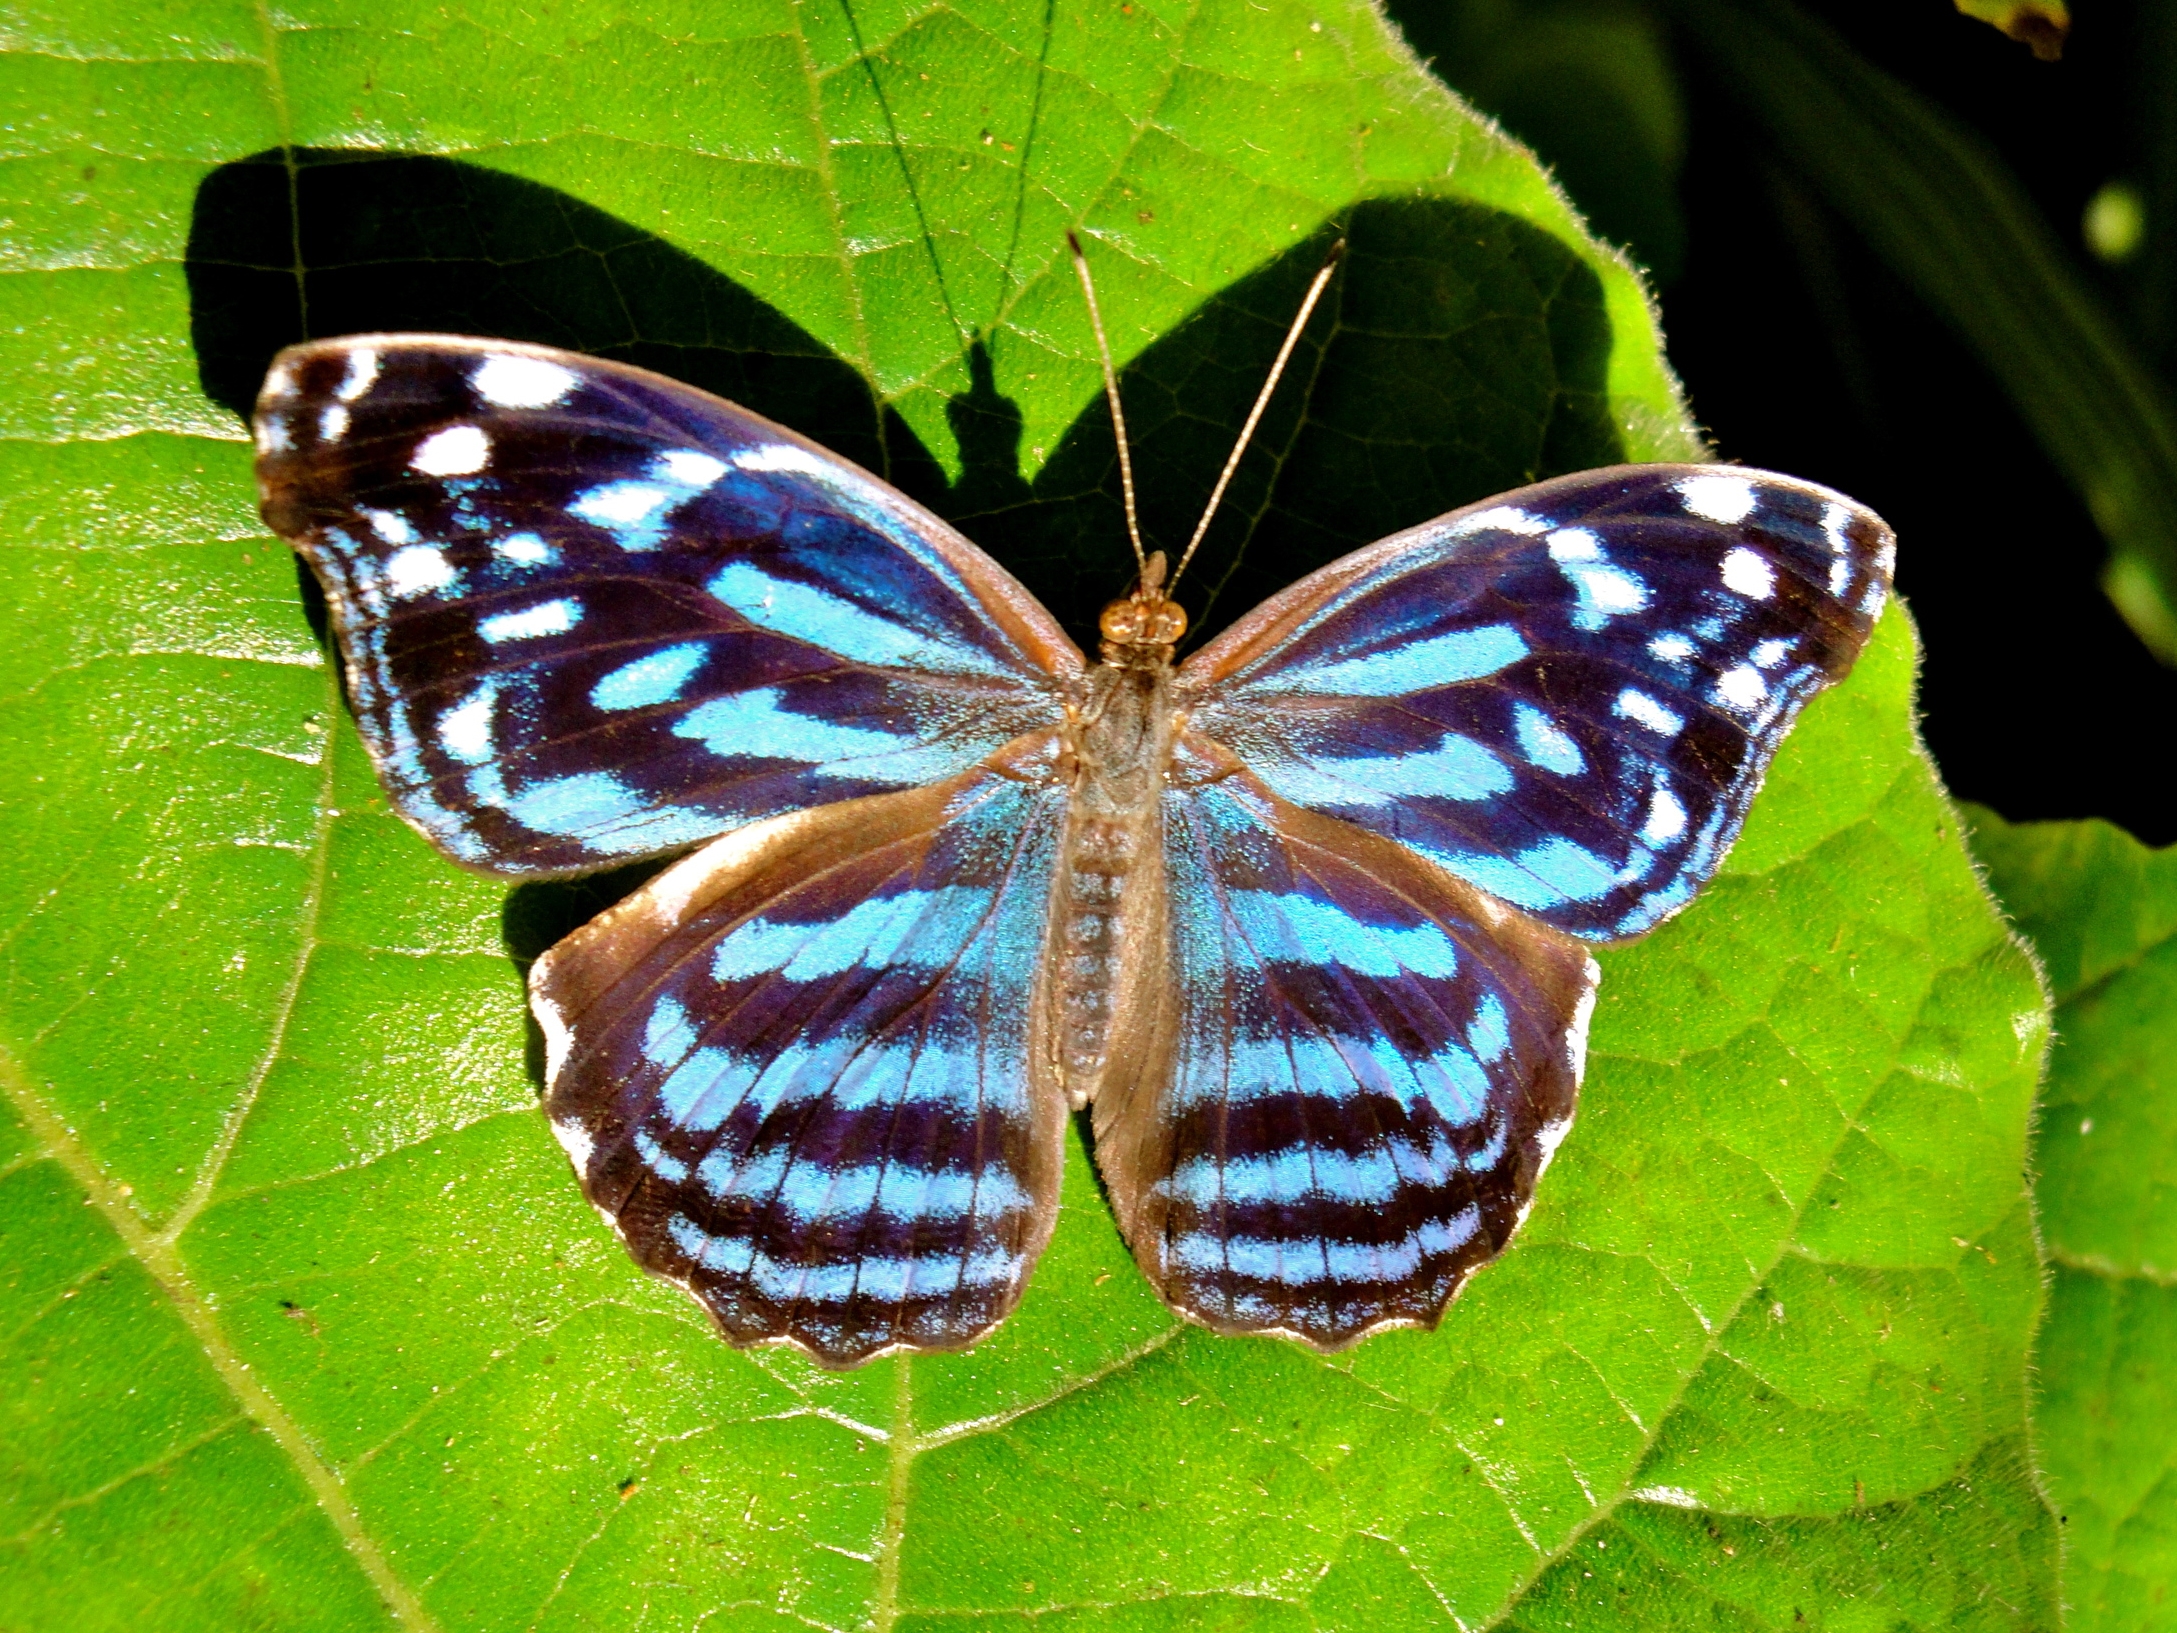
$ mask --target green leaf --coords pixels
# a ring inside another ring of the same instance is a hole
[[[1414,49],[1459,93],[1531,146],[1586,215],[1589,228],[1606,241],[1620,243],[1659,284],[1670,285],[1684,265],[1686,228],[1676,191],[1686,143],[1687,115],[1662,16],[1615,0],[1424,0],[1387,7]]]
[[[1178,1327],[1133,1271],[1076,1145],[1058,1233],[1020,1313],[976,1353],[825,1375],[787,1354],[731,1352],[680,1294],[642,1278],[586,1207],[535,1111],[519,964],[616,887],[501,889],[443,865],[388,811],[346,717],[291,559],[258,529],[240,413],[272,348],[298,332],[413,323],[553,340],[649,362],[772,411],[928,496],[1078,619],[1124,572],[1088,329],[1057,243],[1083,224],[1118,342],[1158,540],[1187,527],[1304,282],[1334,231],[1354,250],[1206,558],[1222,616],[1353,543],[1551,470],[1696,451],[1635,278],[1589,241],[1535,168],[1422,77],[1366,6],[1132,0],[1094,7],[534,9],[316,0],[275,12],[180,0],[160,11],[74,1],[5,23],[10,169],[0,323],[1,870],[0,1147],[0,1619],[23,1628],[929,1626],[1010,1610],[1077,1627],[1794,1626],[1876,1604],[1885,1627],[2052,1626],[2055,1531],[2025,1464],[2024,1354],[2041,1294],[2020,1170],[2044,1016],[2032,973],[1983,899],[1910,727],[1912,637],[1893,611],[1853,679],[1809,710],[1723,877],[1678,921],[1607,962],[1584,1108],[1518,1244],[1430,1334],[1390,1334],[1337,1359]]]
[[[2177,847],[2153,852],[2101,821],[2010,825],[1989,811],[1972,810],[1973,840],[2002,901],[2039,950],[2056,1003],[2057,1041],[2040,1112],[2036,1157],[2042,1230],[2053,1273],[2048,1315],[2038,1343],[2037,1441],[2052,1498],[2065,1517],[2066,1591],[2074,1628],[2100,1633],[2164,1626],[2177,1604],[2177,1181]]]
[[[2059,60],[2070,28],[2070,17],[2064,0],[1954,0],[1959,12],[1988,23],[2013,39],[2028,45],[2043,62]]]
[[[2009,168],[1978,134],[1913,89],[1867,62],[1827,26],[1782,0],[1667,0],[1688,42],[1709,56],[1720,82],[1768,132],[1786,159],[1977,356],[2087,507],[2110,546],[2103,587],[2136,634],[2165,662],[2177,664],[2177,405]]]

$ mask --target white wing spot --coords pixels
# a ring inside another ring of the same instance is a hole
[[[1833,554],[1827,581],[1830,595],[1841,600],[1849,586],[1851,577],[1851,543],[1846,528],[1852,513],[1848,507],[1836,501],[1825,503],[1822,520],[1823,533]]]
[[[1538,1149],[1537,1176],[1551,1164],[1558,1149],[1571,1130],[1572,1118],[1568,1118],[1544,1124],[1537,1129],[1535,1138]],[[1584,1050],[1572,1069],[1576,1079],[1584,1067]]]
[[[586,492],[568,507],[571,512],[604,527],[624,527],[642,522],[671,497],[664,489],[629,481],[618,481]]]
[[[1666,788],[1659,787],[1654,790],[1642,835],[1643,840],[1650,845],[1661,844],[1677,838],[1685,832],[1688,814],[1678,799]]]
[[[553,1133],[566,1152],[577,1172],[586,1175],[595,1137],[579,1123],[571,1119],[552,1123]],[[548,1079],[556,1075],[559,1063],[566,1053],[567,1041],[564,1025],[555,1033],[540,1021],[540,1030],[547,1031],[548,1063]]]
[[[1836,500],[1825,503],[1822,519],[1823,532],[1833,554],[1841,555],[1849,553],[1850,543],[1846,528],[1852,514],[1850,508]]]
[[[1695,648],[1691,640],[1681,633],[1669,632],[1658,636],[1649,643],[1648,649],[1651,655],[1668,662],[1681,662],[1693,656]]]
[[[1734,525],[1744,520],[1756,508],[1757,496],[1752,482],[1741,476],[1715,474],[1683,478],[1676,485],[1685,508],[1693,514],[1724,525]]]
[[[438,730],[440,739],[448,753],[467,764],[479,764],[490,758],[493,745],[493,718],[497,687],[488,681],[463,702],[440,718]]]
[[[1766,684],[1759,672],[1749,665],[1741,664],[1726,672],[1717,683],[1717,694],[1725,703],[1742,710],[1753,709],[1768,696]]]
[[[513,409],[540,409],[559,403],[579,383],[576,375],[566,367],[534,357],[497,354],[489,356],[471,373],[470,385],[483,399],[499,407]]]
[[[386,543],[398,546],[414,542],[415,532],[404,517],[393,511],[363,509],[360,513],[370,524],[374,532]]]
[[[454,582],[455,572],[442,550],[432,546],[413,544],[397,550],[389,559],[386,566],[387,588],[394,597],[404,599],[445,589]]]
[[[296,394],[296,383],[291,364],[281,359],[268,371],[260,396],[276,399],[288,398]]]
[[[319,419],[319,439],[323,442],[335,442],[344,437],[349,427],[350,419],[348,408],[336,403],[326,407],[321,413]]]
[[[376,349],[360,348],[348,354],[347,367],[342,380],[332,393],[340,402],[352,402],[369,389],[376,379],[380,369],[380,359]]]
[[[822,477],[832,477],[839,474],[836,465],[791,444],[773,444],[745,450],[732,456],[732,465],[741,470],[755,472],[791,471]]]
[[[1538,536],[1548,531],[1549,523],[1517,507],[1511,506],[1495,506],[1466,518],[1458,524],[1457,531],[1461,533],[1480,531],[1502,531],[1524,536]]]
[[[1630,687],[1621,691],[1614,705],[1614,712],[1666,737],[1674,736],[1684,728],[1683,719],[1644,692]]]
[[[556,599],[520,611],[497,615],[483,620],[477,625],[478,633],[486,640],[496,645],[505,641],[565,633],[573,628],[580,616],[580,608],[573,600]]]
[[[707,488],[725,474],[729,467],[723,462],[707,454],[691,450],[671,450],[661,455],[654,464],[652,474],[686,487],[698,490]]]
[[[412,468],[421,475],[450,476],[472,474],[483,469],[490,455],[490,440],[482,428],[472,425],[457,425],[435,433],[418,445],[411,460]]]
[[[1727,587],[1750,600],[1767,600],[1773,595],[1776,583],[1775,569],[1755,551],[1742,546],[1734,549],[1725,556],[1722,565],[1722,578]]]
[[[1591,957],[1585,962],[1584,989],[1576,1005],[1565,1039],[1566,1061],[1575,1085],[1583,1079],[1590,1026],[1598,992],[1601,972],[1596,962]],[[1540,1161],[1538,1172],[1547,1167],[1571,1125],[1572,1119],[1569,1114],[1563,1121],[1538,1130]]]
[[[524,532],[511,535],[496,541],[494,547],[502,559],[521,565],[536,565],[552,560],[551,547],[535,533]]]
[[[1592,632],[1601,629],[1612,616],[1645,610],[1650,596],[1643,580],[1608,561],[1599,536],[1586,528],[1561,528],[1548,535],[1548,552],[1579,600],[1571,618],[1576,628]]]

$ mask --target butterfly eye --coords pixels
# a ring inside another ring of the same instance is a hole
[[[1184,611],[1177,603],[1162,599],[1150,600],[1131,598],[1107,604],[1100,617],[1100,632],[1106,641],[1121,646],[1166,645],[1174,644],[1186,632],[1187,620]]]
[[[1104,639],[1115,643],[1128,644],[1140,640],[1143,621],[1141,604],[1132,600],[1110,602],[1103,610],[1099,622],[1100,632]]]
[[[1156,603],[1146,609],[1146,623],[1145,638],[1153,644],[1170,644],[1176,642],[1184,635],[1187,627],[1187,616],[1176,602],[1166,600]]]

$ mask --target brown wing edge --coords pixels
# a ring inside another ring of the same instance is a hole
[[[945,1346],[901,1342],[852,1352],[831,1352],[791,1330],[749,1334],[736,1329],[727,1310],[707,1295],[696,1266],[633,1240],[621,1221],[635,1200],[603,1145],[623,1135],[600,1131],[568,1069],[577,1065],[583,1015],[694,915],[723,911],[736,923],[756,916],[778,894],[882,848],[912,846],[936,834],[957,794],[992,771],[980,768],[923,788],[839,802],[759,822],[712,840],[555,945],[531,966],[528,997],[547,1049],[543,1109],[591,1204],[641,1268],[687,1293],[735,1348],[779,1347],[795,1350],[827,1370],[847,1370],[884,1356],[972,1348],[1013,1313],[1055,1229],[1062,1176],[1066,1097],[1056,1078],[1031,1084],[1032,1168],[1020,1177],[1036,1204],[1023,1243],[1022,1274],[991,1319]],[[1056,1058],[1039,1047],[1029,1054],[1034,1063]],[[1032,1012],[1039,1017],[1047,1007],[1039,990]]]
[[[1124,1238],[1158,1296],[1182,1319],[1222,1335],[1289,1339],[1323,1355],[1346,1351],[1376,1333],[1401,1328],[1434,1329],[1474,1275],[1509,1248],[1532,1208],[1537,1186],[1573,1124],[1601,971],[1585,943],[1527,917],[1391,840],[1278,799],[1242,770],[1257,795],[1275,807],[1279,831],[1296,850],[1319,852],[1370,873],[1430,918],[1442,922],[1445,909],[1483,927],[1507,953],[1503,962],[1536,975],[1537,997],[1562,1024],[1563,1046],[1532,1061],[1522,1117],[1511,1146],[1517,1154],[1511,1209],[1484,1210],[1483,1226],[1455,1256],[1456,1278],[1442,1299],[1389,1307],[1381,1317],[1349,1330],[1309,1330],[1291,1326],[1234,1324],[1190,1305],[1165,1259],[1167,1212],[1154,1187],[1171,1168],[1170,1122],[1160,1112],[1173,1072],[1180,1020],[1178,983],[1158,982],[1156,1007],[1119,1024],[1127,1029],[1112,1051],[1113,1066],[1094,1104],[1095,1159]]]

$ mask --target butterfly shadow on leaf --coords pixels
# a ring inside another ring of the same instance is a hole
[[[855,368],[747,288],[669,242],[557,189],[442,157],[274,149],[218,168],[198,188],[186,261],[194,345],[204,392],[246,421],[272,356],[297,340],[374,330],[474,334],[536,342],[635,363],[745,405],[871,469],[954,523],[1018,575],[1092,650],[1095,613],[1130,577],[1112,431],[1102,403],[1091,399],[1033,476],[1022,473],[1023,413],[1001,388],[1002,335],[967,337],[946,411],[952,472]],[[1604,386],[1613,341],[1599,278],[1570,246],[1514,216],[1456,199],[1413,198],[1360,201],[1286,252],[1206,297],[1189,317],[1132,361],[1121,375],[1150,547],[1183,546],[1305,287],[1337,236],[1349,251],[1204,545],[1186,597],[1205,637],[1291,581],[1358,546],[1500,490],[1624,457]],[[580,880],[518,885],[502,912],[506,948],[520,968],[662,867],[649,861]],[[298,561],[300,601],[322,643],[328,635],[321,589]],[[541,1045],[531,1024],[530,1073],[542,1079]],[[1041,275],[1069,277],[1055,247]]]

